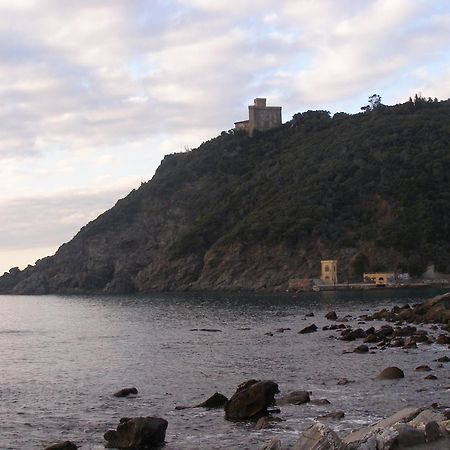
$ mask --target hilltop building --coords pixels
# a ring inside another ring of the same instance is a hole
[[[254,130],[263,131],[280,127],[282,123],[281,107],[275,106],[266,106],[266,98],[254,98],[254,104],[248,106],[249,112],[249,119],[247,120],[235,122],[235,130],[242,130],[246,132],[252,137]]]
[[[321,281],[326,284],[336,284],[338,283],[337,272],[337,260],[322,260],[321,263]]]

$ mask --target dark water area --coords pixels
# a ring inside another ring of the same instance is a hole
[[[340,318],[350,313],[353,317],[385,307],[418,302],[444,291],[418,289],[362,292],[322,292],[297,295],[223,294],[154,294],[146,296],[83,297],[45,296],[0,296],[0,449],[37,449],[56,441],[71,439],[84,449],[104,449],[103,433],[110,428],[115,428],[120,418],[126,416],[159,416],[168,420],[167,449],[258,449],[272,437],[279,436],[284,445],[290,445],[319,416],[331,411],[344,410],[345,419],[329,424],[340,434],[408,406],[429,406],[432,402],[448,403],[449,367],[438,368],[435,359],[450,353],[445,346],[420,344],[417,350],[389,349],[371,354],[342,353],[354,349],[361,342],[343,342],[332,338],[337,332],[321,331],[321,327],[331,323],[323,317],[328,310],[335,310]],[[309,390],[313,399],[327,398],[331,405],[307,405],[283,407],[280,416],[284,420],[271,429],[255,431],[249,423],[238,424],[224,421],[223,411],[198,409],[175,411],[174,406],[199,403],[217,391],[230,397],[239,383],[251,378],[275,380],[282,394],[295,390]],[[406,378],[396,381],[377,381],[373,378],[384,368],[395,364],[404,370]],[[118,399],[111,395],[119,388],[136,386],[139,391],[138,397]],[[422,364],[430,365],[438,379],[427,382],[414,368]],[[297,331],[314,322],[320,331],[303,335]],[[337,381],[345,377],[355,382],[342,386],[337,385]],[[220,329],[220,332],[190,331],[195,328]],[[292,331],[274,332],[279,327],[289,327]],[[315,317],[304,317],[312,311]]]

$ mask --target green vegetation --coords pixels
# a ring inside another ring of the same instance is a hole
[[[260,134],[252,139],[232,131],[225,133],[183,156],[182,165],[160,168],[171,177],[165,180],[167,187],[180,188],[186,183],[196,183],[195,196],[191,198],[196,214],[194,225],[172,245],[174,258],[193,252],[203,253],[213,245],[237,243],[246,247],[257,243],[270,245],[281,244],[294,251],[297,247],[317,249],[317,242],[332,255],[338,255],[346,249],[354,253],[353,269],[354,275],[373,268],[403,270],[418,274],[432,261],[438,270],[450,272],[450,102],[416,99],[388,108],[375,99],[377,106],[355,115],[337,114],[332,118],[327,111],[311,111],[297,114],[280,129]],[[394,249],[399,256],[395,262],[381,264],[364,253],[366,249]]]

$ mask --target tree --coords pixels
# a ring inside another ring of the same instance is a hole
[[[382,106],[381,101],[381,96],[377,94],[372,94],[368,99],[368,105],[361,107],[361,109],[365,112],[369,112],[381,106]]]

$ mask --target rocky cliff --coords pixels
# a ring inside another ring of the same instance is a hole
[[[102,292],[115,293],[194,289],[286,289],[288,278],[318,276],[321,258],[338,258],[341,280],[357,279],[364,270],[404,270],[419,274],[430,261],[442,272],[450,272],[450,120],[450,103],[417,99],[403,104],[354,115],[339,113],[332,117],[325,111],[310,111],[297,115],[279,129],[261,133],[251,138],[239,133],[224,133],[189,152],[166,156],[152,179],[117,202],[115,206],[81,229],[71,241],[61,246],[54,256],[43,259],[22,271],[14,269],[0,277],[0,293],[63,293]]]

